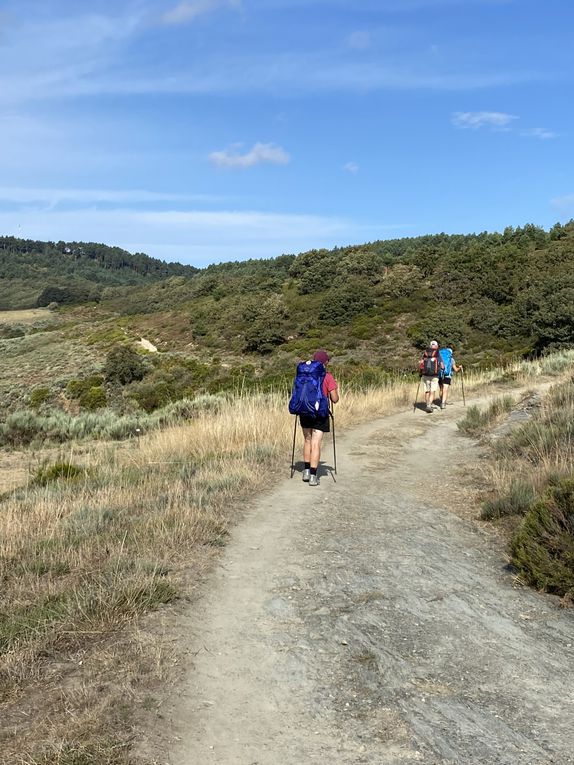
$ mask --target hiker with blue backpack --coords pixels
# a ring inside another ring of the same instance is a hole
[[[463,366],[456,364],[453,355],[453,349],[450,347],[440,348],[439,354],[443,364],[443,368],[439,376],[439,385],[441,393],[441,400],[440,407],[444,410],[446,406],[453,373],[463,372]]]
[[[298,364],[291,398],[289,404],[289,410],[291,414],[297,415],[304,435],[304,467],[302,480],[312,486],[320,485],[317,473],[320,460],[323,434],[330,431],[331,404],[339,402],[338,384],[326,367],[330,360],[329,355],[324,349],[317,350],[311,360]],[[296,429],[295,423],[292,464],[292,476],[294,456]]]

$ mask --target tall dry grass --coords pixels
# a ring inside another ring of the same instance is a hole
[[[100,665],[99,650],[128,630],[138,617],[185,592],[191,568],[207,565],[216,550],[224,544],[243,501],[268,482],[270,472],[289,469],[293,419],[287,414],[285,394],[276,394],[240,396],[203,411],[187,423],[158,430],[130,444],[98,448],[82,460],[84,469],[71,469],[76,463],[73,448],[61,452],[54,465],[41,468],[42,481],[32,480],[26,486],[4,495],[0,523],[0,577],[3,583],[0,628],[0,715],[14,723],[0,738],[2,762],[54,763],[79,762],[119,762],[118,737],[107,735],[117,721],[117,687],[104,673],[82,681],[89,686],[95,682],[105,687],[98,704],[100,724],[95,724],[90,706],[79,702],[74,680],[74,693],[47,693],[50,715],[36,714],[20,726],[16,710],[25,710],[35,703],[34,683],[49,684],[56,665],[65,680],[72,665],[74,678],[83,678],[86,672],[69,658],[80,652],[88,653],[87,666]],[[362,393],[349,393],[336,416],[340,429],[374,415],[382,415],[410,402],[412,387],[398,384]],[[123,639],[119,641],[123,653],[111,661],[119,663],[127,655]]]

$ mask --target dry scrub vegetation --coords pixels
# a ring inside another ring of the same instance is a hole
[[[169,657],[161,655],[161,640],[139,630],[139,616],[191,591],[198,574],[225,541],[234,518],[250,495],[269,481],[270,474],[289,465],[293,420],[287,415],[285,394],[247,396],[228,400],[215,411],[204,410],[189,423],[157,431],[128,447],[96,448],[83,465],[75,465],[68,453],[37,471],[26,486],[3,495],[0,517],[0,571],[3,587],[0,611],[1,762],[12,763],[74,765],[129,762],[130,726],[138,709],[153,703],[146,694],[161,677]],[[364,393],[347,393],[337,426],[365,419],[371,412],[384,413],[409,403],[413,390],[400,384]]]
[[[525,369],[526,374],[539,372],[562,377],[525,419],[491,443],[490,459],[484,474],[491,493],[483,504],[482,515],[484,519],[499,522],[508,535],[510,559],[524,582],[543,590],[562,596],[566,605],[574,601],[574,379],[572,375],[574,352],[553,355]],[[470,413],[458,424],[461,429],[474,434],[484,432],[494,403],[496,412],[492,421],[496,421],[502,407],[499,400],[495,400],[489,409]]]
[[[139,714],[157,705],[153,690],[164,680],[174,659],[151,617],[142,616],[177,598],[190,597],[201,573],[225,543],[231,526],[251,495],[267,484],[274,473],[288,471],[294,422],[287,414],[285,392],[218,399],[216,407],[200,406],[187,423],[153,431],[134,443],[87,447],[84,441],[82,459],[76,461],[70,448],[35,471],[27,485],[3,494],[0,507],[0,575],[3,583],[0,610],[0,762],[13,765],[124,765],[130,762],[130,742]],[[412,405],[416,382],[411,385],[396,383],[362,392],[344,391],[337,412],[337,428]],[[495,382],[515,386],[544,371],[539,365],[519,365],[466,378],[467,391]]]

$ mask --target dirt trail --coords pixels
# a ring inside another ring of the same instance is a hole
[[[574,763],[574,614],[558,608],[556,600],[514,586],[501,550],[487,533],[463,517],[464,489],[458,478],[479,455],[478,447],[455,429],[463,408],[458,404],[431,415],[406,411],[354,430],[338,442],[339,476],[336,483],[327,475],[316,490],[302,483],[298,474],[258,500],[237,529],[203,595],[182,627],[190,637],[188,673],[166,717],[166,744],[158,762],[179,765],[299,765],[312,762],[340,765],[398,765],[404,763],[479,765],[537,765]],[[433,496],[431,476],[438,476],[442,491]],[[445,508],[458,503],[459,516]],[[329,461],[331,444],[327,442],[324,456]]]

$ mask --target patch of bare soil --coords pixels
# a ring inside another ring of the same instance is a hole
[[[53,312],[46,308],[38,308],[36,309],[30,309],[7,311],[0,311],[0,324],[25,324],[43,321],[53,320],[54,316]]]
[[[317,489],[301,482],[299,473],[254,502],[234,534],[215,572],[205,580],[202,596],[183,613],[164,615],[163,627],[178,643],[183,673],[169,701],[159,707],[137,756],[165,765],[299,765],[310,762],[346,765],[396,765],[409,762],[427,765],[568,765],[574,762],[574,620],[572,611],[559,609],[557,599],[514,587],[499,545],[472,520],[476,517],[474,469],[482,447],[457,432],[456,421],[464,414],[460,401],[431,415],[411,410],[358,428],[338,441],[339,476],[332,480],[330,444],[326,443],[324,473]]]

